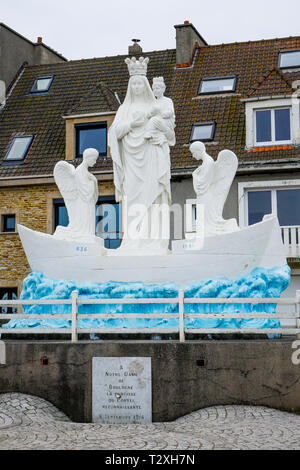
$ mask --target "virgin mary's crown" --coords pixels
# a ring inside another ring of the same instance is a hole
[[[125,62],[127,65],[129,73],[130,76],[141,75],[142,75],[146,76],[147,72],[147,65],[149,61],[149,58],[145,58],[141,57],[137,60],[134,56],[133,58],[127,58],[126,57]]]

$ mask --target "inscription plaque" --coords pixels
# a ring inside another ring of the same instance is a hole
[[[145,357],[94,357],[92,363],[92,421],[107,424],[127,424],[131,423],[140,424],[152,423],[152,390],[151,367],[151,358]]]

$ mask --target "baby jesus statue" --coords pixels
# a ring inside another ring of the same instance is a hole
[[[153,77],[153,83],[152,87],[153,93],[156,98],[156,102],[150,111],[147,116],[149,120],[146,127],[144,135],[145,139],[151,139],[152,143],[157,145],[161,145],[168,141],[168,134],[174,132],[175,122],[175,114],[173,102],[170,98],[163,96],[166,88],[163,77]]]

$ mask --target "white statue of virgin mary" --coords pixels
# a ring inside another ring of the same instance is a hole
[[[146,77],[148,58],[125,59],[130,75],[125,100],[118,110],[114,121],[109,130],[108,140],[113,161],[116,201],[122,201],[123,225],[124,235],[122,244],[119,250],[114,250],[116,254],[147,254],[167,253],[169,240],[169,207],[171,203],[170,178],[170,145],[175,145],[175,134],[173,129],[159,117],[151,117],[151,127],[155,127],[157,132],[153,133],[153,137],[149,138],[148,134],[151,111],[156,104],[156,99]]]

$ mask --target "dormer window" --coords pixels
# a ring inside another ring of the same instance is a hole
[[[75,124],[76,136],[76,157],[82,157],[84,150],[88,148],[94,148],[98,151],[100,156],[107,156],[107,121],[101,122],[95,122],[87,123]]]
[[[282,98],[278,97],[254,100],[253,99],[245,100],[246,122],[246,149],[249,150],[260,148],[263,152],[269,148],[288,145],[300,145],[300,99],[295,99],[291,96]]]
[[[33,85],[31,89],[31,93],[39,93],[48,92],[52,83],[54,76],[49,76],[45,77],[40,77],[36,78]]]
[[[21,136],[15,137],[12,143],[9,148],[9,149],[4,158],[4,162],[7,163],[22,162],[27,154],[31,144],[33,140],[33,135],[28,135],[24,136]]]
[[[300,50],[290,50],[288,51],[283,51],[279,53],[279,67],[282,68],[300,68]]]
[[[211,141],[214,139],[215,129],[216,125],[215,122],[199,122],[193,124],[190,138],[190,142],[198,141],[207,142]]]
[[[227,77],[216,77],[204,78],[201,80],[198,94],[212,94],[221,93],[234,92],[236,89],[237,76],[229,76]]]

